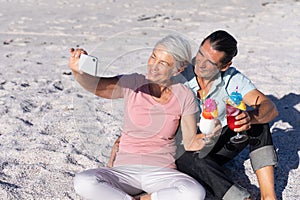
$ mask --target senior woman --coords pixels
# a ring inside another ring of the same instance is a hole
[[[95,77],[79,71],[78,62],[80,55],[86,52],[82,49],[70,49],[70,60],[69,65],[76,79],[82,87],[100,97],[109,99],[124,98],[124,125],[115,162],[113,168],[102,167],[95,169],[90,169],[77,174],[74,179],[75,191],[84,198],[90,199],[133,200],[134,196],[142,192],[147,194],[138,198],[142,200],[167,200],[171,199],[178,200],[199,200],[205,198],[205,189],[196,181],[187,175],[177,171],[174,158],[176,149],[174,136],[180,123],[182,129],[184,146],[187,151],[200,150],[204,145],[201,135],[196,134],[196,121],[195,114],[199,111],[193,94],[187,87],[172,80],[173,77],[181,73],[191,59],[191,48],[187,40],[177,35],[170,35],[157,42],[148,60],[148,75],[137,74],[121,75],[109,78]]]

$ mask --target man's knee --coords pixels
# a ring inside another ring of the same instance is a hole
[[[262,147],[250,152],[250,159],[253,170],[255,171],[262,168],[266,166],[276,166],[278,163],[278,158],[276,150],[275,150],[273,145],[270,145]]]
[[[267,145],[273,145],[272,137],[272,133],[271,135],[269,124],[254,124],[256,125],[252,125],[251,128],[247,133],[249,135],[249,139],[250,149],[253,150],[254,150]]]
[[[278,159],[277,152],[274,147],[272,139],[272,135],[270,131],[269,124],[257,124],[252,126],[250,133],[249,131],[250,138],[249,142],[250,146],[250,158],[253,170],[255,171],[265,166],[272,166],[270,165],[276,166],[278,162]]]

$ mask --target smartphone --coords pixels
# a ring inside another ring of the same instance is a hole
[[[94,56],[83,54],[80,55],[79,64],[79,70],[80,70],[93,76],[96,76],[97,72],[98,58]]]

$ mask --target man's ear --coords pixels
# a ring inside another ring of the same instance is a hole
[[[230,62],[229,62],[225,65],[221,67],[220,71],[224,72],[225,71],[231,66],[232,62],[231,60]]]

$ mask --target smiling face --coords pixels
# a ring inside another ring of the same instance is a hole
[[[178,74],[181,70],[175,67],[177,63],[177,62],[164,46],[160,45],[159,45],[154,48],[154,49],[151,55],[148,60],[148,79],[153,82],[162,85],[169,85],[171,81],[171,77]]]
[[[213,49],[208,39],[200,48],[196,56],[195,70],[194,68],[195,73],[198,77],[202,77],[204,79],[211,79],[219,72],[222,67],[222,65],[221,61],[224,56],[224,52],[218,51]]]

